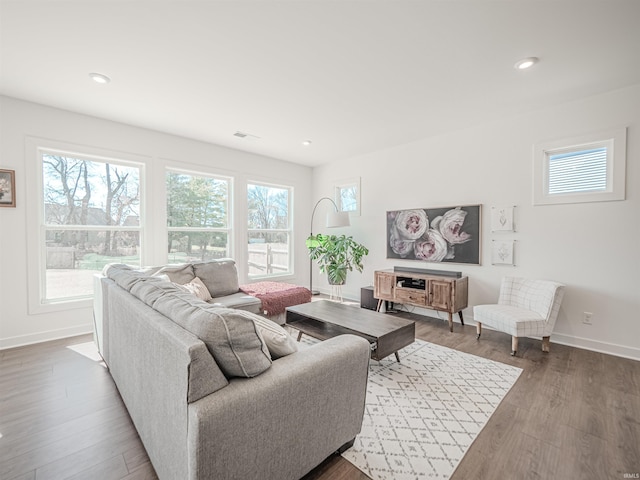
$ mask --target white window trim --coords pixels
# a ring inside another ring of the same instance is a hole
[[[295,263],[294,258],[295,247],[294,236],[294,186],[274,183],[267,180],[247,179],[245,186],[245,198],[246,212],[244,221],[244,225],[246,230],[246,235],[244,248],[245,252],[245,264],[246,274],[249,281],[264,280],[278,278],[282,279],[294,276]],[[288,229],[252,229],[248,227],[248,189],[249,185],[256,185],[284,189],[289,190],[288,201]],[[249,259],[248,251],[249,245],[248,240],[249,234],[256,232],[281,232],[288,233],[289,239],[289,254],[288,271],[276,274],[266,275],[249,275],[248,261]]]
[[[143,265],[143,256],[146,226],[145,204],[146,198],[145,167],[149,160],[147,157],[121,152],[117,152],[81,145],[34,137],[27,137],[25,141],[25,150],[27,158],[31,158],[26,167],[26,176],[32,180],[27,183],[27,197],[35,200],[27,203],[27,248],[30,253],[27,257],[27,272],[28,314],[39,314],[81,308],[91,308],[93,304],[93,298],[82,297],[78,298],[66,298],[58,300],[44,300],[46,267],[44,267],[46,256],[43,239],[45,233],[44,222],[42,158],[42,152],[52,152],[92,160],[136,167],[140,169],[140,192],[141,196],[140,211],[141,222],[140,229],[141,247],[140,258]]]
[[[219,232],[227,234],[227,257],[234,258],[235,244],[235,239],[233,226],[234,198],[234,178],[230,176],[216,173],[205,168],[201,169],[182,168],[175,166],[166,166],[164,171],[163,178],[165,213],[164,227],[166,231],[165,238],[165,245],[170,231],[186,231]],[[168,193],[166,189],[166,176],[167,172],[195,176],[207,177],[228,182],[227,203],[227,224],[226,228],[219,228],[182,227],[169,227],[167,224],[167,216],[166,205],[168,197]],[[168,263],[168,253],[166,253],[165,259],[165,263]]]
[[[626,127],[548,142],[534,145],[533,200],[533,205],[544,205],[625,200],[626,159]],[[548,194],[549,160],[551,155],[560,153],[593,148],[607,146],[607,186],[604,191],[563,194]]]

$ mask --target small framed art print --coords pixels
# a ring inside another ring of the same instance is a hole
[[[505,207],[491,207],[491,232],[511,232],[515,231],[514,220],[514,206],[509,206]]]
[[[514,266],[514,250],[515,240],[492,240],[492,265],[509,265]]]
[[[16,207],[15,182],[15,170],[0,169],[0,207]]]

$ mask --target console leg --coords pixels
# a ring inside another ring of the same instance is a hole
[[[464,325],[464,322],[462,310],[461,310],[458,312],[460,320],[462,325]]]
[[[449,324],[450,332],[453,332],[453,320],[452,313],[448,313],[448,320]]]
[[[478,321],[476,325],[477,335],[477,339],[478,341],[481,335],[482,329],[482,324],[479,322]]]

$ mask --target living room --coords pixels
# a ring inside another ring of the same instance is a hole
[[[520,76],[511,97],[490,97],[480,77],[473,91],[447,98],[449,115],[431,119],[428,136],[418,126],[425,119],[416,113],[416,128],[403,137],[385,138],[381,126],[395,122],[394,94],[382,95],[378,104],[359,105],[381,119],[378,130],[352,131],[353,136],[370,141],[369,149],[334,151],[323,142],[323,126],[317,126],[317,134],[294,139],[301,159],[308,155],[332,159],[323,163],[316,158],[294,163],[292,154],[278,156],[271,145],[260,155],[261,139],[231,138],[237,130],[261,134],[259,122],[234,118],[225,143],[203,140],[206,125],[199,132],[168,131],[154,105],[163,99],[144,96],[144,82],[137,86],[139,97],[126,97],[127,108],[159,116],[156,124],[144,123],[136,117],[115,122],[118,89],[125,79],[115,76],[109,85],[91,85],[87,75],[103,63],[88,61],[72,69],[77,75],[77,95],[97,95],[99,103],[94,112],[77,111],[70,99],[51,104],[43,91],[26,96],[18,88],[18,82],[28,83],[38,66],[29,62],[6,81],[19,56],[44,45],[19,44],[25,36],[3,38],[3,83],[0,100],[1,168],[15,171],[15,208],[0,208],[0,348],[5,349],[88,333],[93,330],[91,301],[41,303],[40,205],[38,147],[136,162],[143,165],[145,190],[141,265],[159,265],[167,263],[165,173],[167,168],[233,178],[232,254],[237,263],[241,283],[250,282],[247,253],[247,184],[254,181],[293,188],[291,272],[277,280],[308,286],[310,270],[305,244],[315,203],[322,197],[333,197],[336,185],[356,179],[359,189],[359,214],[350,215],[350,226],[334,231],[352,236],[369,248],[363,273],[351,272],[341,294],[348,299],[359,300],[361,288],[372,284],[374,271],[397,266],[433,268],[434,264],[387,258],[386,211],[482,204],[480,265],[438,264],[435,268],[460,271],[469,278],[469,305],[464,317],[473,325],[472,306],[496,301],[502,276],[508,275],[555,280],[566,285],[566,291],[551,343],[640,361],[640,338],[638,282],[634,275],[640,264],[638,214],[639,210],[640,72],[633,51],[639,40],[625,22],[639,12],[631,2],[598,2],[584,19],[610,15],[608,26],[615,33],[619,21],[626,27],[618,29],[620,51],[600,53],[595,62],[609,60],[620,73],[607,79],[606,89],[578,74],[562,71],[554,77],[545,76],[546,65],[553,65],[554,44],[535,52],[536,45],[527,45],[526,55],[538,55],[541,61],[528,72],[515,72],[513,64],[518,58],[501,59],[506,77]],[[626,175],[624,200],[603,202],[533,205],[535,145],[616,129],[626,127]],[[3,2],[2,37],[28,28],[24,22],[33,18],[27,2]],[[515,231],[507,234],[491,232],[490,208],[514,205]],[[515,265],[492,265],[492,240],[515,240]],[[313,232],[326,232],[322,216],[331,206],[325,202],[313,221]],[[324,276],[313,271],[313,285],[324,293],[332,291]],[[627,379],[637,392],[631,396],[638,405],[637,368]],[[509,350],[509,338],[496,336],[494,348]],[[543,96],[533,82],[545,83],[548,89]],[[295,87],[297,101],[302,102],[304,87]],[[70,15],[78,22],[91,10]],[[485,60],[496,61],[491,53],[477,52]],[[348,114],[323,112],[328,119]],[[575,7],[558,6],[565,16]],[[626,8],[615,14],[611,12],[617,4]],[[301,146],[300,140],[311,138],[311,145]],[[170,72],[166,83],[178,82]],[[591,312],[590,323],[585,323],[585,312]],[[265,73],[265,85],[274,80]],[[187,114],[174,112],[179,119]]]

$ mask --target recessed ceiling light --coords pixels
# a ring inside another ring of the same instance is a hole
[[[307,146],[311,145],[312,141],[310,140],[305,140],[301,143],[305,146]]]
[[[529,57],[521,60],[517,62],[513,67],[519,70],[524,70],[529,68],[536,64],[539,60],[537,57]]]
[[[89,75],[91,79],[95,81],[96,83],[105,84],[109,83],[111,80],[109,77],[103,74],[97,73],[90,73]]]

